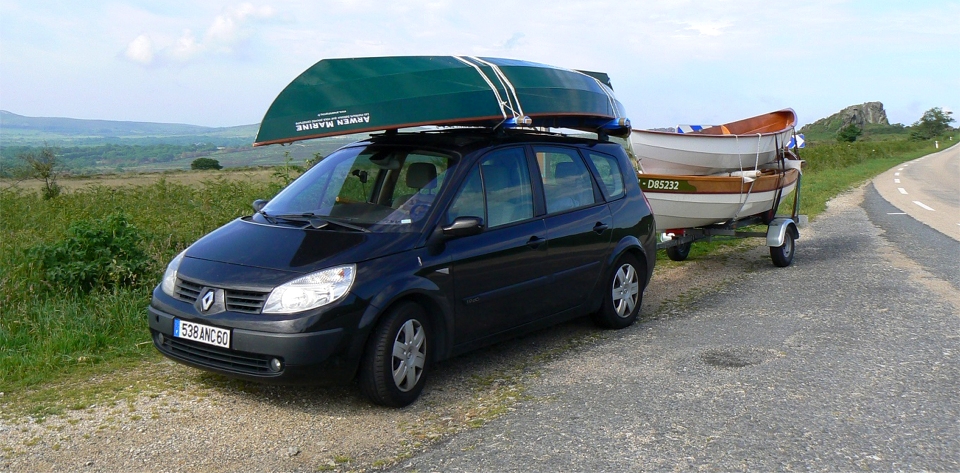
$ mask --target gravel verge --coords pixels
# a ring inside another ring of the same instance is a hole
[[[82,381],[81,385],[45,386],[71,393],[89,386],[108,386],[94,394],[68,394],[51,401],[53,415],[41,415],[12,398],[15,392],[0,398],[0,471],[367,471],[390,467],[439,441],[481,425],[513,409],[520,401],[537,403],[525,391],[545,363],[575,348],[595,346],[624,333],[597,330],[588,320],[580,319],[450,360],[436,366],[420,401],[404,409],[373,407],[362,398],[356,385],[335,388],[266,386],[227,380],[161,359],[144,362],[134,368]],[[703,295],[717,291],[744,274],[771,263],[761,239],[749,239],[705,257],[680,263],[660,261],[643,301],[641,322],[625,330],[641,330],[645,322],[676,314]]]

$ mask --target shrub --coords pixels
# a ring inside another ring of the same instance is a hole
[[[912,140],[927,140],[932,139],[943,133],[949,129],[949,124],[955,121],[952,117],[952,111],[944,111],[939,107],[935,107],[925,112],[921,119],[913,124],[910,136]]]
[[[219,170],[223,168],[218,161],[218,160],[210,158],[198,158],[191,162],[191,169],[196,170]]]
[[[858,137],[862,134],[862,130],[854,124],[851,123],[844,127],[840,129],[837,133],[837,141],[842,142],[852,142],[856,141]]]
[[[44,280],[63,289],[88,292],[96,287],[110,288],[136,284],[150,267],[151,260],[139,246],[143,236],[138,229],[129,223],[125,214],[118,212],[96,220],[81,220],[74,223],[68,229],[68,237],[52,244],[40,244],[27,251],[39,264]]]

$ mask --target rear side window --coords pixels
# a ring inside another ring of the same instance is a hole
[[[605,195],[608,200],[612,200],[624,195],[624,182],[618,159],[613,156],[593,151],[587,151],[588,156],[597,171]]]
[[[596,202],[590,173],[576,149],[556,147],[535,146],[535,152],[540,170],[548,213],[554,213],[595,204]]]

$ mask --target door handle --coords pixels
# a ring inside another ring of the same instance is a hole
[[[533,235],[529,240],[528,239],[527,246],[533,249],[537,249],[542,245],[544,244],[546,240],[537,236]]]
[[[601,234],[609,228],[609,225],[606,224],[602,222],[597,222],[595,226],[593,227],[593,231],[597,233],[597,234]]]

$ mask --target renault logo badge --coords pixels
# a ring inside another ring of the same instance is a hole
[[[213,304],[215,300],[215,290],[210,289],[202,296],[201,303],[201,308],[204,312],[208,311]]]

